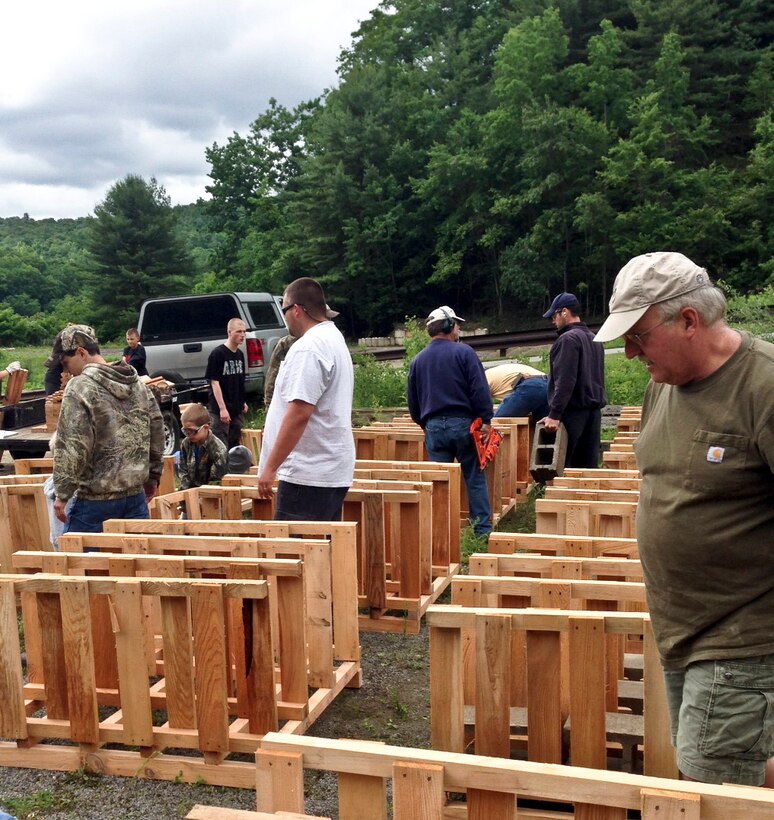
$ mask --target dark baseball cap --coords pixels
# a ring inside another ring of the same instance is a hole
[[[555,297],[548,311],[543,314],[543,318],[550,319],[558,311],[562,310],[564,308],[571,308],[576,312],[579,310],[580,306],[576,296],[574,294],[566,292],[562,292]]]

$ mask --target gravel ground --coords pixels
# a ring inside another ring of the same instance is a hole
[[[29,818],[96,820],[124,820],[138,818],[161,820],[183,818],[195,803],[255,810],[255,793],[247,790],[139,779],[9,768],[0,768],[0,807],[22,820]],[[370,633],[361,633],[363,684],[359,690],[345,690],[310,729],[308,735],[378,740],[408,746],[429,747],[430,730],[429,707],[428,635],[425,627],[417,636]],[[305,786],[307,813],[337,819],[335,776],[325,773],[307,772]]]

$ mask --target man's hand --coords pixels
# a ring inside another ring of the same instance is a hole
[[[225,408],[220,410],[219,416],[220,420],[223,424],[230,424],[231,418],[229,411]]]
[[[5,366],[5,370],[9,375],[20,370],[21,366],[19,361],[14,361]]]
[[[260,498],[268,499],[272,497],[273,493],[273,486],[276,474],[276,471],[271,469],[272,468],[265,467],[260,474],[258,478],[258,489]]]
[[[146,503],[150,503],[150,502],[158,493],[158,484],[149,482],[143,486],[145,497]]]
[[[545,429],[549,431],[556,431],[560,423],[560,419],[555,419],[547,416],[540,420],[543,424]]]
[[[65,509],[67,502],[59,499],[55,499],[53,506],[55,517],[60,521],[67,524],[67,516],[65,513]]]
[[[481,439],[483,444],[486,445],[488,441],[489,437],[491,433],[491,424],[482,424],[480,431]]]

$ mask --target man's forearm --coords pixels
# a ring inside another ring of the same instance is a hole
[[[220,411],[222,412],[226,410],[225,399],[224,399],[221,387],[218,381],[214,380],[210,382],[210,386],[217,405]]]

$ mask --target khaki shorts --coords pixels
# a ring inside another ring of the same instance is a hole
[[[774,654],[740,659],[696,662],[681,670],[665,670],[664,675],[672,729],[672,743],[676,747],[678,768],[685,775],[698,781],[717,784],[728,783],[758,786],[763,784],[768,759],[774,756]]]

